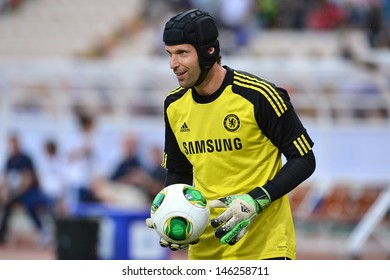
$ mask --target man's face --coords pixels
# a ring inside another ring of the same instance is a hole
[[[166,50],[170,58],[170,67],[173,71],[177,78],[180,86],[184,88],[189,88],[194,86],[199,77],[201,72],[198,60],[198,56],[196,50],[193,45],[189,44],[180,44],[182,45],[166,46]]]
[[[9,148],[12,154],[18,154],[20,151],[20,146],[19,139],[16,137],[15,136],[11,136],[9,140]]]

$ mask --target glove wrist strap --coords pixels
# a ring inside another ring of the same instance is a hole
[[[271,199],[269,193],[262,187],[257,187],[247,193],[258,203],[260,209],[259,209],[258,213],[261,213],[264,209],[268,207],[271,202]]]

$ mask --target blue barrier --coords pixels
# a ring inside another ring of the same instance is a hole
[[[98,246],[100,249],[98,254],[100,259],[124,260],[131,259],[169,259],[169,250],[162,248],[159,244],[159,238],[156,232],[148,228],[145,224],[145,219],[150,216],[149,209],[132,210],[114,207],[96,203],[80,203],[74,210],[73,217],[88,217],[100,219],[99,242]]]

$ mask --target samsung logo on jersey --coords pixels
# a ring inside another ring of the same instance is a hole
[[[212,139],[183,142],[183,146],[185,154],[193,154],[208,153],[228,151],[239,150],[243,149],[242,148],[241,138],[236,138],[232,139]]]

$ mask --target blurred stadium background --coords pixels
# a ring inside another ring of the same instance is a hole
[[[66,156],[66,146],[78,136],[77,116],[82,113],[92,116],[96,122],[96,139],[100,144],[96,151],[99,155],[99,176],[106,176],[120,158],[123,138],[130,134],[138,140],[137,153],[146,171],[152,166],[151,149],[163,145],[162,105],[165,95],[177,85],[168,65],[161,40],[163,25],[173,14],[185,8],[195,7],[208,10],[218,21],[224,64],[255,73],[287,89],[298,112],[314,140],[318,164],[315,174],[290,195],[296,225],[298,259],[390,259],[390,249],[390,2],[386,0],[223,0],[168,0],[0,0],[0,160],[3,168],[8,152],[7,136],[16,131],[21,138],[23,147],[38,164],[44,157],[43,146],[47,139],[55,139],[61,156]],[[73,258],[64,251],[93,251],[87,258],[113,259],[118,258],[186,258],[183,254],[168,254],[158,247],[156,237],[142,225],[147,214],[148,200],[137,199],[133,201],[122,201],[118,204],[103,202],[90,206],[84,204],[72,211],[60,215],[62,235],[54,230],[52,241],[44,245],[37,242],[38,238],[23,209],[15,209],[12,215],[8,242],[0,246],[0,259],[42,259]],[[74,238],[81,238],[81,246]],[[46,217],[47,222],[53,226],[53,222]],[[69,187],[64,179],[64,188]]]

